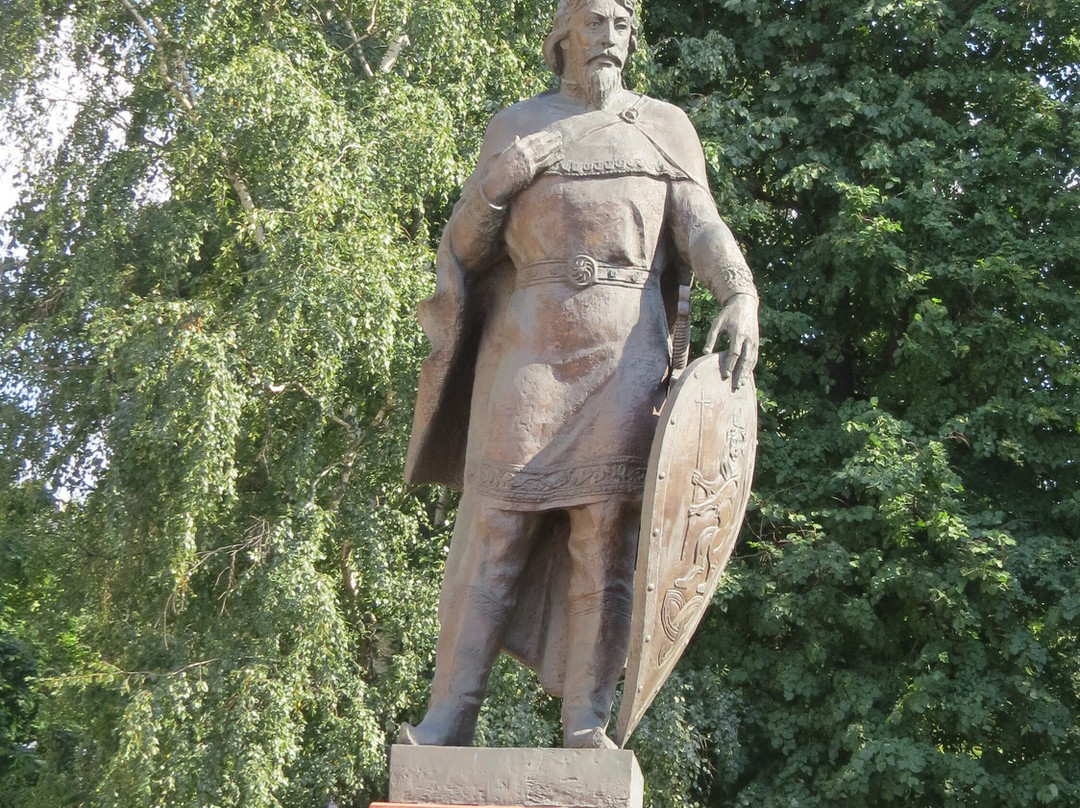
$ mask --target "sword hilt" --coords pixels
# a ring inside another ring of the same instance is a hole
[[[676,319],[673,331],[672,360],[672,379],[677,378],[687,365],[689,356],[690,328],[690,314],[691,310],[690,295],[691,289],[689,285],[680,285]]]

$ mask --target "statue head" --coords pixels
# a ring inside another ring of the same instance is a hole
[[[543,50],[545,61],[553,72],[562,79],[566,66],[565,47],[575,24],[582,22],[582,14],[597,0],[559,0],[553,24],[552,30],[544,41]],[[631,29],[626,58],[635,52],[638,40],[639,26],[637,11],[638,0],[609,0],[629,13]],[[620,72],[624,65],[619,65]]]

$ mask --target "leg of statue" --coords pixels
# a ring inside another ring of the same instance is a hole
[[[634,562],[640,508],[635,504],[614,500],[571,509],[569,547],[571,562],[570,598],[568,620],[567,660],[562,709],[565,747],[615,748],[606,734],[615,688],[624,668],[629,644]]]
[[[491,669],[500,648],[504,628],[515,601],[515,588],[529,553],[534,533],[535,515],[503,510],[498,504],[467,492],[460,503],[441,593],[439,606],[440,632],[436,650],[435,671],[428,710],[422,722],[414,728],[403,724],[401,742],[424,745],[471,745],[475,733],[476,723]]]

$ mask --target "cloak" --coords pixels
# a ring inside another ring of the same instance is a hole
[[[447,226],[436,257],[436,292],[418,306],[418,319],[431,344],[431,352],[421,366],[412,432],[406,461],[405,478],[409,484],[439,484],[462,490],[473,396],[486,399],[495,363],[483,356],[485,327],[491,312],[502,311],[515,287],[515,269],[505,254],[484,271],[467,271],[453,255]],[[568,521],[562,513],[540,514],[546,535],[537,540],[522,577],[517,602],[504,639],[504,649],[538,672],[544,689],[560,696],[565,660],[569,565],[567,551]],[[675,180],[693,182],[707,188],[704,159],[697,135],[684,113],[675,106],[642,96],[618,116],[612,111],[608,125],[621,123],[633,126],[653,145]],[[669,250],[659,280],[670,330],[674,325],[680,285],[690,285],[693,276],[674,248]],[[501,114],[535,119],[535,106],[545,104],[550,93],[527,100]],[[458,576],[452,549],[445,574],[447,582]],[[474,541],[484,538],[463,536],[456,540]],[[619,155],[630,159],[641,155]]]

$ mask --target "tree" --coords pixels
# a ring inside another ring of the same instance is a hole
[[[704,139],[719,205],[745,244],[763,292],[763,363],[758,374],[763,410],[756,497],[747,540],[683,670],[713,672],[732,701],[717,701],[712,780],[701,784],[703,798],[715,805],[969,806],[1072,805],[1080,794],[1077,564],[1078,430],[1076,351],[1078,343],[1080,86],[1077,8],[1060,4],[728,2],[652,3],[648,28],[655,44],[655,88],[687,106]]]
[[[37,668],[34,724],[21,720],[0,738],[14,751],[31,757],[3,798],[24,805],[359,805],[383,787],[386,743],[407,706],[421,703],[435,634],[434,605],[447,532],[446,503],[434,491],[404,488],[400,472],[423,341],[412,312],[431,287],[433,245],[493,110],[545,87],[539,43],[549,3],[205,3],[119,1],[102,4],[27,3],[2,9],[4,114],[31,158],[21,203],[8,222],[11,244],[0,301],[3,508],[21,514],[19,528],[3,534],[5,557],[22,559],[2,572],[4,650],[17,641]],[[67,91],[77,111],[53,153],[39,149],[48,95]]]
[[[0,5],[0,110],[28,155],[21,203],[5,224],[10,241],[0,289],[0,671],[1,805],[362,805],[383,789],[385,743],[422,709],[435,635],[434,604],[454,501],[443,491],[404,488],[400,475],[423,341],[411,313],[430,288],[432,250],[491,114],[550,82],[539,55],[553,0],[389,2],[26,2]],[[654,805],[1073,805],[1079,791],[1077,386],[1078,12],[1068,5],[651,0],[631,83],[687,107],[702,135],[718,202],[756,269],[763,298],[762,420],[756,496],[741,552],[687,656],[634,737]],[[530,675],[508,661],[494,675],[480,742],[552,743],[557,715]],[[74,100],[71,126],[53,139],[43,114],[58,93]]]

